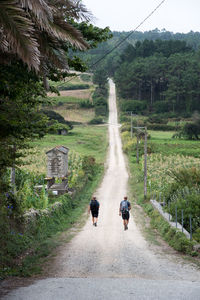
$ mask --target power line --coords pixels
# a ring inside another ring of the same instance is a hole
[[[127,36],[117,43],[116,44],[113,48],[106,53],[100,58],[89,67],[91,68],[95,66],[107,56],[111,53],[117,48],[132,35],[135,31],[149,19],[161,6],[166,0],[162,0],[149,15],[146,15],[148,16],[144,18],[142,22],[131,31]],[[74,77],[71,78],[71,79],[65,82],[66,83],[71,81]]]
[[[97,64],[102,60],[108,55],[111,53],[117,48],[133,34],[138,28],[146,22],[146,20],[148,20],[160,7],[166,0],[162,0],[156,7],[142,22],[133,30],[124,38],[120,41],[110,50],[104,55],[93,64],[92,65],[91,67],[95,66]]]

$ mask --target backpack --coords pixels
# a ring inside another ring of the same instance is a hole
[[[99,206],[99,204],[97,200],[92,200],[90,203],[90,209],[96,211],[94,210],[98,210]]]
[[[123,200],[121,203],[121,211],[124,212],[129,211],[128,206],[128,201]]]

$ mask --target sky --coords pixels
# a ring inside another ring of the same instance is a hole
[[[108,26],[113,31],[132,31],[154,10],[161,1],[162,0],[125,0],[121,1],[117,0],[82,0],[83,4],[92,12],[94,17],[96,18],[92,23],[96,26],[103,28]],[[200,31],[200,0],[165,0],[164,4],[136,31],[148,31],[157,28],[160,30],[166,29],[167,31],[185,33],[192,31]]]

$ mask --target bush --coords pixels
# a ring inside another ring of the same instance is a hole
[[[92,108],[95,106],[88,100],[86,101],[81,101],[79,104],[81,108]]]
[[[153,108],[156,114],[157,113],[163,113],[167,112],[168,113],[171,109],[172,111],[172,107],[171,103],[164,101],[159,101],[154,103]]]
[[[91,75],[87,74],[81,74],[80,77],[82,80],[87,82],[91,81],[92,77],[91,79]]]
[[[107,109],[107,107],[103,105],[99,106],[95,106],[95,115],[98,116],[106,116],[108,112]]]
[[[94,105],[97,106],[105,106],[107,110],[108,104],[107,103],[107,99],[100,97],[96,98],[94,101]]]
[[[193,243],[187,239],[187,238],[183,233],[178,231],[174,228],[169,225],[161,216],[158,212],[154,210],[154,211],[149,213],[145,210],[150,216],[151,218],[151,223],[154,228],[156,228],[161,235],[169,244],[171,246],[176,250],[187,254],[192,254],[193,252]],[[145,204],[145,208],[146,207],[149,204]]]
[[[68,84],[60,86],[58,88],[59,91],[72,90],[88,89],[90,88],[89,84],[77,84],[71,85]]]
[[[49,119],[50,120],[55,120],[62,124],[68,125],[70,129],[73,129],[73,124],[72,126],[71,122],[67,121],[58,113],[54,111],[48,110],[42,110],[41,112],[46,115]]]
[[[127,131],[130,132],[131,131],[131,127],[130,122],[128,123],[123,123],[120,129],[122,133]]]
[[[177,126],[175,126],[164,124],[147,124],[147,128],[150,130],[165,131],[173,131],[177,130]]]
[[[145,109],[146,111],[147,105],[147,103],[143,101],[133,100],[121,100],[120,103],[120,107],[122,111],[132,111],[134,114],[143,113]]]
[[[152,115],[154,116],[150,116],[147,120],[147,122],[153,124],[151,123],[158,124],[166,124],[168,123],[168,119],[167,118],[163,118],[163,117],[156,115]]]
[[[170,174],[174,180],[165,190],[165,198],[168,204],[170,201],[170,207],[167,208],[168,212],[175,218],[175,208],[177,208],[178,222],[182,223],[181,222],[181,215],[183,209],[184,217],[184,226],[188,232],[190,229],[190,221],[189,219],[191,215],[192,221],[192,226],[194,231],[200,227],[200,201],[199,203],[200,195],[200,169],[194,168],[195,167],[187,169],[183,168],[177,171],[171,171]]]
[[[95,99],[100,97],[107,98],[108,94],[108,90],[107,87],[101,88],[103,87],[97,87],[94,92],[92,96],[93,99],[95,100]]]
[[[127,122],[129,119],[130,118],[126,115],[122,114],[120,116],[120,123]]]
[[[90,120],[89,124],[94,125],[99,124],[103,124],[104,122],[102,117],[100,116],[96,116],[96,117],[91,120]]]

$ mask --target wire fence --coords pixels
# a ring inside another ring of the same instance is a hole
[[[192,240],[193,236],[193,223],[195,222],[195,218],[190,214],[188,216],[188,214],[185,210],[185,209],[179,207],[179,210],[177,205],[173,203],[173,206],[171,201],[166,202],[165,197],[160,192],[159,194],[153,193],[152,195],[150,191],[150,198],[157,201],[163,209],[163,211],[168,213],[168,221],[170,222],[174,222],[176,228],[181,228],[182,233],[184,232],[188,232],[189,234],[190,240]],[[184,226],[187,225],[186,227]],[[180,223],[180,227],[179,225]]]

